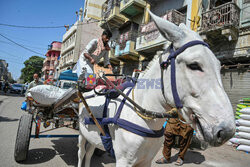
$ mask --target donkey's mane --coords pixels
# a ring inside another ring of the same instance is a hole
[[[146,68],[141,74],[140,76],[143,77],[153,65],[155,62],[156,61],[160,60],[159,59],[159,54],[156,54],[153,58],[149,63]]]

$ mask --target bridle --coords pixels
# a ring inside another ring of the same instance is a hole
[[[164,70],[166,70],[170,64],[171,66],[171,85],[172,95],[174,99],[175,106],[178,110],[184,107],[181,101],[177,90],[176,81],[176,74],[175,61],[176,57],[188,48],[189,48],[196,45],[201,45],[205,46],[209,48],[209,45],[206,43],[202,41],[196,40],[193,41],[191,41],[183,45],[183,46],[176,50],[174,50],[173,43],[161,54],[159,61],[161,69],[161,86],[163,97],[165,98],[163,79]],[[170,54],[167,59],[166,61],[162,61],[162,56],[168,52],[170,52]]]

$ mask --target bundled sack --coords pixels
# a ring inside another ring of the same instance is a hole
[[[250,140],[246,139],[236,138],[232,138],[229,140],[231,143],[238,144],[246,145],[250,146]]]
[[[237,108],[236,111],[240,111],[245,108],[249,108],[250,106],[250,105],[249,105],[245,103],[239,103],[241,104],[237,104]]]
[[[236,132],[235,135],[235,137],[240,138],[249,139],[250,141],[250,133],[242,132]]]
[[[250,152],[250,146],[244,145],[239,145],[237,148],[237,150],[242,151]]]
[[[239,118],[246,120],[250,120],[250,115],[246,114],[242,114],[238,116],[240,117]]]
[[[67,91],[68,90],[63,89],[50,85],[40,85],[30,89],[29,91],[31,94],[34,100],[39,103],[43,105],[50,105],[54,104],[57,100],[62,98]]]
[[[239,132],[245,132],[250,133],[250,127],[242,126],[238,126],[237,128],[236,126],[236,131]]]
[[[246,107],[246,108],[241,109],[239,112],[243,114],[247,114],[250,115],[250,107]]]
[[[235,121],[237,126],[245,126],[250,127],[250,120],[246,120],[240,119]]]

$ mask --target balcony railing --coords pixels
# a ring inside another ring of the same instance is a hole
[[[46,56],[45,61],[46,62],[51,60],[51,57],[50,56]]]
[[[105,23],[109,23],[108,24],[110,28],[115,27],[119,27],[125,22],[127,18],[124,16],[120,14],[120,9],[119,11],[120,5],[120,0],[110,0],[106,1],[102,6],[102,20],[105,20],[101,22],[100,25],[103,28],[107,28]]]
[[[117,42],[119,44],[120,48],[120,50],[123,50],[126,46],[127,41],[134,41],[135,43],[138,32],[136,31],[128,31],[126,32],[125,32],[119,35],[119,39],[118,37]]]
[[[140,32],[139,36],[144,36],[145,40],[147,41],[151,41],[157,38],[160,34],[154,22],[152,21],[147,24],[145,24],[141,25]],[[164,15],[163,14],[162,18],[171,22],[177,25],[179,25],[181,23],[185,23],[186,19],[185,18],[185,14],[182,13],[174,9],[169,11]]]
[[[109,1],[105,1],[107,2],[103,4],[102,9],[102,18],[107,19],[111,13],[111,12],[115,7],[119,7],[120,5],[120,1],[118,0],[107,0]]]
[[[238,28],[239,24],[240,16],[240,10],[238,6],[235,3],[231,2],[229,3],[227,3],[214,8],[206,12],[202,13],[202,25],[201,30],[204,31],[213,30],[232,26]]]

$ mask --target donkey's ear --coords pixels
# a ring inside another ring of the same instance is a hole
[[[182,44],[182,39],[184,39],[185,35],[184,31],[179,27],[172,23],[159,17],[155,15],[151,12],[148,9],[148,11],[150,14],[155,23],[163,37],[164,37],[168,40],[172,42],[177,47],[181,46]]]

